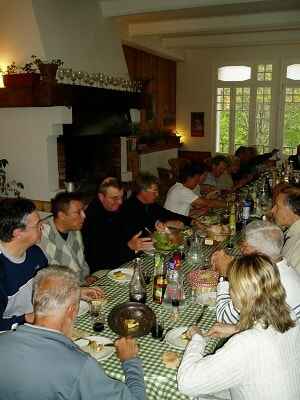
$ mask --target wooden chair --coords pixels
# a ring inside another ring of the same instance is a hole
[[[168,162],[172,170],[173,174],[175,178],[178,178],[180,171],[180,170],[188,164],[190,163],[190,161],[186,159],[182,158],[171,158],[173,159],[169,159]]]

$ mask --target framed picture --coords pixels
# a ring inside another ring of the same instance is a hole
[[[194,137],[204,137],[204,112],[191,112],[191,136]]]

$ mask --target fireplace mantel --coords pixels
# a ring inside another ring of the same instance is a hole
[[[124,109],[124,104],[127,109],[133,108],[140,109],[144,108],[147,102],[146,93],[141,93],[124,91],[93,87],[65,84],[50,84],[41,81],[38,85],[31,87],[23,87],[11,89],[9,88],[0,88],[0,107],[36,107],[65,106],[70,107],[77,106],[89,108],[94,107],[100,107],[103,109]]]

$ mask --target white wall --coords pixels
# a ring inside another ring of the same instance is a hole
[[[1,158],[6,158],[9,162],[7,169],[8,175],[8,179],[15,179],[22,182],[25,187],[23,195],[32,199],[41,200],[49,200],[55,193],[58,189],[58,173],[56,137],[62,133],[62,123],[71,123],[71,110],[64,107],[35,108],[0,108],[1,155]]]
[[[40,54],[43,58],[44,54],[43,46],[41,42],[39,29],[34,14],[31,0],[1,0],[0,27],[0,67],[3,69],[14,60],[18,64],[25,63],[25,60],[28,60],[33,53]]]
[[[61,58],[65,62],[65,66],[78,70],[100,72],[118,76],[128,76],[128,73],[117,25],[112,19],[103,19],[97,0],[1,0],[0,27],[0,67],[4,68],[14,60],[19,65],[29,61],[32,53],[43,59]],[[60,107],[48,108],[28,108],[0,109],[0,158],[7,158],[10,164],[8,170],[10,176],[24,183],[25,187],[24,195],[37,200],[49,200],[58,188],[56,136],[61,133],[61,123],[72,123],[71,110]]]
[[[213,151],[214,123],[213,125],[214,115],[212,114],[215,83],[215,74],[216,66],[220,64],[241,63],[273,63],[277,65],[287,63],[300,62],[300,44],[287,45],[252,46],[234,47],[191,49],[185,51],[185,61],[177,63],[177,130],[184,135],[184,150]],[[194,111],[205,112],[205,137],[201,138],[192,138],[190,135],[190,112]],[[279,97],[281,90],[279,79],[279,69],[274,69],[274,79],[277,79],[274,95]],[[278,143],[279,127],[280,120],[274,121],[274,144]],[[275,118],[279,117],[275,112]]]

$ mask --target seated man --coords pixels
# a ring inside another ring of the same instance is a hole
[[[275,199],[275,204],[272,209],[272,213],[276,223],[280,226],[287,229],[285,232],[285,242],[282,250],[282,254],[290,264],[300,272],[300,189],[295,187],[283,187],[278,193]]]
[[[300,170],[300,143],[297,147],[297,151],[296,155],[290,155],[288,159],[289,163],[292,163],[293,167],[293,169],[298,170]]]
[[[0,282],[0,330],[7,330],[11,328],[14,323],[32,322],[32,279],[38,270],[48,265],[47,259],[42,251],[36,244],[40,241],[42,221],[39,216],[32,201],[25,199],[15,199],[13,200],[4,200],[0,202]],[[102,291],[97,288],[81,288],[81,297],[85,299],[98,298],[103,295]]]
[[[183,168],[180,173],[179,182],[175,183],[169,190],[167,196],[164,206],[167,210],[186,216],[190,214],[191,207],[199,209],[206,209],[212,207],[220,207],[225,206],[224,202],[222,201],[207,199],[203,197],[198,197],[193,190],[206,179],[207,172],[204,166],[197,164],[190,164]]]
[[[296,318],[300,320],[300,274],[294,268],[289,265],[285,259],[281,256],[281,252],[283,244],[283,233],[279,227],[267,221],[253,221],[246,226],[245,231],[245,241],[241,247],[242,253],[246,255],[250,254],[259,253],[266,255],[277,265],[279,271],[282,284],[286,291],[287,298],[287,302]],[[228,282],[221,278],[217,288],[217,304],[216,313],[218,321],[232,324],[236,324],[239,320],[239,312],[234,307],[230,295]],[[233,258],[222,250],[215,252],[212,256],[212,265],[218,271],[222,277],[226,277],[228,268]]]
[[[10,329],[14,323],[22,323],[26,320],[32,322],[32,305],[31,301],[32,279],[36,272],[41,268],[47,266],[47,260],[43,252],[36,244],[41,239],[41,220],[32,201],[25,199],[16,199],[12,200],[2,200],[0,203],[0,264],[0,331]]]
[[[93,272],[99,269],[116,267],[129,260],[134,257],[136,251],[149,249],[152,245],[152,241],[148,238],[141,238],[139,233],[132,235],[129,239],[125,239],[122,222],[121,213],[121,208],[123,201],[124,192],[122,187],[116,178],[106,178],[99,186],[97,198],[93,199],[86,210],[86,219],[83,226],[82,232],[85,250],[85,257],[90,267]]]
[[[84,256],[84,249],[81,234],[81,229],[85,218],[84,205],[80,195],[75,193],[61,192],[56,195],[51,201],[51,210],[53,217],[46,222],[43,227],[41,240],[39,245],[46,254],[49,264],[54,264],[67,266],[73,270],[78,276],[81,282],[92,283],[95,278],[89,276],[90,270]]]
[[[66,399],[97,400],[101,399],[112,400],[142,400],[146,399],[141,361],[137,358],[138,348],[134,339],[130,338],[120,338],[115,343],[118,357],[122,363],[126,384],[110,378],[105,374],[100,364],[92,357],[83,351],[70,340],[73,323],[78,313],[80,292],[79,281],[75,274],[67,268],[55,267],[49,267],[39,272],[34,280],[33,291],[33,298],[34,320],[33,325],[20,326],[15,330],[0,335],[0,350],[1,354],[0,365],[0,392],[3,399],[16,399],[20,400],[39,399]]]
[[[211,161],[211,170],[207,175],[204,181],[201,186],[201,192],[205,192],[213,190],[219,189],[218,181],[219,179],[226,170],[228,165],[228,161],[226,157],[221,155],[220,155],[213,157]]]
[[[178,226],[183,224],[190,225],[191,221],[191,218],[170,211],[159,205],[156,201],[159,195],[158,183],[158,179],[154,176],[148,173],[140,173],[134,184],[134,191],[130,198],[125,201],[122,211],[123,223],[126,237],[129,238],[138,233],[143,233],[147,235],[149,231],[153,231],[159,221],[165,223]]]

